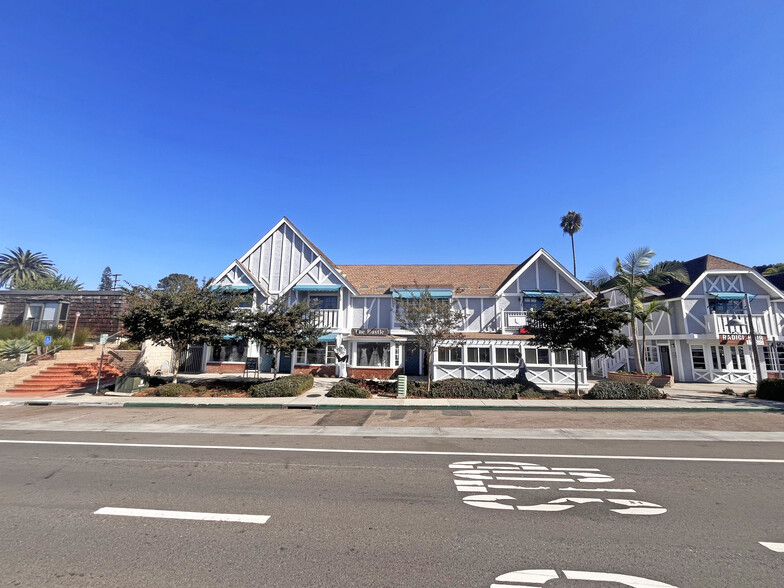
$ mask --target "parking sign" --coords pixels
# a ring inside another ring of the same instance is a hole
[[[44,339],[44,346],[47,347],[51,345],[52,336],[46,336]]]

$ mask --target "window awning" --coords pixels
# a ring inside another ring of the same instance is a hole
[[[242,337],[240,337],[233,335],[225,335],[221,338],[224,340],[242,340]]]
[[[709,292],[708,294],[715,297],[720,300],[740,300],[745,299],[746,293],[740,292]],[[757,295],[748,294],[749,299],[755,299]]]
[[[392,293],[393,297],[405,299],[417,298],[421,298],[424,292],[427,291],[432,298],[437,298],[446,299],[451,298],[453,293],[452,289],[442,288],[435,288],[433,289],[412,289],[394,290]]]
[[[561,293],[554,291],[524,291],[520,293],[526,297],[530,297],[541,298],[545,296],[558,297],[562,297]]]
[[[211,287],[210,290],[215,291],[224,291],[247,292],[253,290],[253,286],[249,285],[217,285]]]
[[[332,342],[336,341],[337,335],[337,333],[328,333],[318,338],[319,343],[320,342]]]
[[[340,290],[341,286],[339,285],[328,284],[320,285],[314,285],[298,284],[293,287],[293,291],[300,291],[323,292],[336,292]]]

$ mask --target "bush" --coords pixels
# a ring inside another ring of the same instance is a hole
[[[23,325],[5,325],[0,327],[0,340],[12,340],[25,338],[28,334],[27,328]]]
[[[784,380],[778,379],[764,379],[757,384],[756,393],[756,398],[771,400],[784,401]]]
[[[56,347],[60,350],[70,350],[72,347],[72,343],[70,337],[60,337],[52,339],[52,347]]]
[[[583,397],[587,399],[609,400],[624,399],[658,399],[665,398],[666,395],[653,386],[632,382],[604,381],[594,385]]]
[[[20,354],[26,353],[29,354],[34,350],[34,345],[27,339],[14,339],[0,342],[0,359],[11,360],[16,360]]]
[[[196,391],[190,384],[176,383],[168,383],[153,390],[152,393],[154,396],[165,397],[196,396]]]
[[[354,384],[368,391],[372,394],[379,394],[396,395],[397,391],[397,381],[387,380],[372,380],[357,378],[346,378],[344,381]]]
[[[140,345],[136,343],[132,343],[129,339],[124,341],[120,342],[117,348],[119,350],[140,350]]]
[[[166,384],[170,380],[157,376],[151,376],[148,381],[149,387],[154,388],[162,386]]]
[[[365,387],[348,379],[344,379],[335,384],[327,394],[326,396],[332,398],[371,398],[371,392]]]
[[[535,385],[529,383],[527,386],[520,381],[512,378],[490,380],[474,379],[469,380],[456,378],[437,381],[432,383],[430,393],[427,392],[427,382],[409,381],[407,394],[415,397],[438,398],[512,399],[517,396],[523,398],[542,398],[546,395]]]
[[[88,328],[78,327],[74,333],[73,344],[79,347],[83,346],[87,341],[93,337],[92,331]]]
[[[314,380],[313,376],[309,374],[299,374],[282,377],[275,380],[264,382],[251,386],[250,390],[250,395],[255,398],[272,397],[290,397],[297,396],[308,389],[312,388]]]
[[[727,388],[722,389],[720,393],[722,394],[729,395],[733,395],[734,397],[735,393],[734,390],[731,388],[727,387]]]
[[[18,364],[15,360],[0,360],[0,375],[14,370],[17,368]]]

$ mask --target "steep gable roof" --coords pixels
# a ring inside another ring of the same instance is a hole
[[[753,271],[750,267],[719,257],[708,254],[682,263],[685,268],[690,280],[690,284],[684,284],[675,280],[659,287],[666,298],[674,298],[682,296],[699,278],[706,271],[726,270],[733,271]]]

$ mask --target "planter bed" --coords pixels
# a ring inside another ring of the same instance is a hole
[[[658,388],[671,387],[673,383],[673,376],[669,375],[655,375],[639,373],[615,372],[609,372],[607,379],[613,381],[651,385]]]

